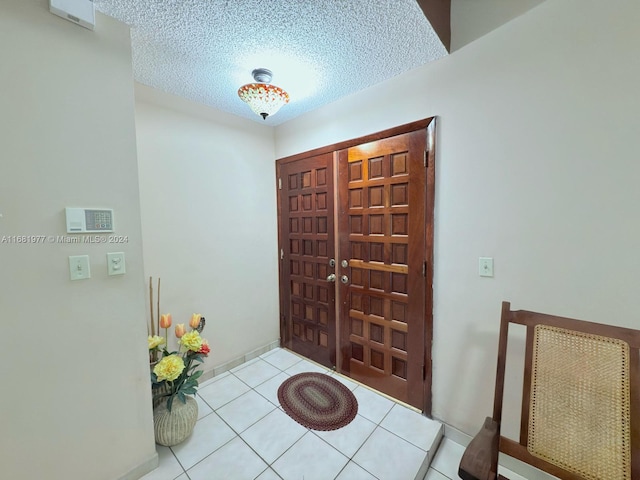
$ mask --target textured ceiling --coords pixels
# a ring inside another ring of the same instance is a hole
[[[415,0],[94,0],[96,9],[131,26],[134,78],[141,83],[234,114],[270,125],[278,125],[339,98],[446,55],[446,50]],[[252,82],[251,71],[259,66],[273,70],[273,83],[290,93],[290,103],[264,121],[237,97],[237,90],[241,85]]]

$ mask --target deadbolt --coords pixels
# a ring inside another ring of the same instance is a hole
[[[348,261],[346,260],[342,260],[341,262],[341,266],[344,268],[348,267],[349,265]]]
[[[333,258],[329,260],[329,266],[331,267],[335,267],[336,264],[335,259],[334,260]]]
[[[346,275],[342,275],[340,278],[340,280],[343,284],[347,284],[349,280],[347,276]]]

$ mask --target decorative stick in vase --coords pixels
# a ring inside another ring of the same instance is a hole
[[[150,314],[151,318],[150,325],[150,334],[151,336],[155,336],[155,325],[153,307],[153,292],[152,277],[150,277],[149,282],[150,307]]]
[[[160,324],[159,326],[160,316],[160,277],[158,278],[157,297],[157,323],[158,321],[157,329],[159,335],[160,329]],[[168,349],[168,344],[167,347]]]

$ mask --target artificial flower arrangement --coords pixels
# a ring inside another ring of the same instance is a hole
[[[159,394],[154,393],[154,399],[167,397],[167,408],[170,412],[176,396],[182,403],[186,403],[186,395],[195,395],[198,384],[198,378],[204,373],[196,368],[204,361],[210,350],[208,342],[200,336],[205,324],[205,318],[199,314],[193,314],[189,323],[191,330],[187,332],[184,324],[177,324],[174,328],[175,335],[178,340],[178,351],[169,352],[167,348],[168,340],[167,332],[172,324],[171,314],[164,314],[160,316],[158,328],[165,328],[165,337],[156,335],[152,328],[151,335],[148,336],[148,343],[151,365],[154,365],[151,374],[152,389]]]

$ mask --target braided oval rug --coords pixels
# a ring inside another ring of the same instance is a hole
[[[278,398],[285,412],[298,423],[310,429],[325,431],[339,429],[350,423],[356,416],[358,409],[357,400],[351,391],[344,385],[330,376],[323,373],[309,372],[295,375],[284,381],[278,389]]]

